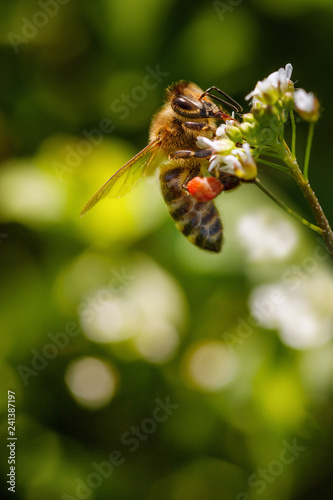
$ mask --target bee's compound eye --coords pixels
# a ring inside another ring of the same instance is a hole
[[[187,98],[183,97],[175,97],[173,100],[173,107],[178,108],[185,111],[193,111],[197,109],[197,107],[190,101]]]
[[[197,106],[191,101],[185,97],[175,97],[172,101],[171,105],[176,112],[181,115],[186,116],[192,115],[194,112],[195,114],[199,112],[200,108]]]

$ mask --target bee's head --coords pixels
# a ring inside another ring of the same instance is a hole
[[[174,84],[167,89],[167,102],[169,102],[174,112],[180,117],[187,119],[193,119],[216,118],[220,110],[219,107],[212,102],[209,97],[203,96],[204,92],[196,84],[186,81],[181,81],[175,84]]]

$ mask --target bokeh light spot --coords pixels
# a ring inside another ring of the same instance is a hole
[[[236,362],[233,356],[227,350],[221,342],[213,341],[206,342],[192,345],[185,358],[184,365],[185,375],[190,383],[205,391],[216,391],[222,388],[232,381],[236,373]]]
[[[171,358],[177,348],[179,341],[179,337],[175,328],[171,325],[161,321],[156,321],[140,332],[135,339],[135,344],[142,357],[149,361],[156,362],[164,362]]]
[[[65,197],[60,185],[56,183],[54,176],[46,173],[26,161],[27,162],[9,162],[7,167],[3,167],[1,171],[0,182],[0,203],[1,209],[8,219],[28,223],[45,223],[51,221],[56,221],[63,212]]]
[[[95,409],[103,407],[107,405],[113,397],[117,387],[118,376],[115,368],[108,363],[92,357],[84,357],[73,361],[68,366],[65,376],[65,381],[74,399],[81,405],[88,408]]]

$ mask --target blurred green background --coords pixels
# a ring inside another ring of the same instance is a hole
[[[244,98],[262,78],[289,62],[293,64],[295,85],[316,93],[323,107],[311,154],[310,181],[329,219],[333,221],[331,160],[327,158],[332,138],[331,114],[333,109],[331,55],[333,43],[333,3],[328,0],[242,0],[178,2],[174,0],[40,0],[1,0],[0,149],[1,375],[1,476],[4,499],[7,493],[7,390],[16,391],[16,498],[21,500],[126,499],[171,500],[332,499],[333,389],[333,266],[316,235],[293,221],[252,186],[245,186],[216,200],[224,222],[224,247],[221,255],[209,255],[192,246],[177,230],[164,205],[157,180],[144,181],[124,199],[104,201],[81,220],[79,214],[85,202],[108,177],[147,144],[150,117],[162,104],[165,86],[180,79],[190,79],[204,89],[216,84],[248,108]],[[311,215],[296,185],[286,176],[260,168],[260,179],[290,206],[312,221]],[[297,132],[298,159],[303,162],[307,125],[300,123]]]

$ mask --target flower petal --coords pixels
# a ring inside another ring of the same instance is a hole
[[[197,138],[196,145],[201,149],[206,149],[207,147],[213,149],[215,152],[216,148],[216,141],[213,141],[204,136],[200,136]]]

